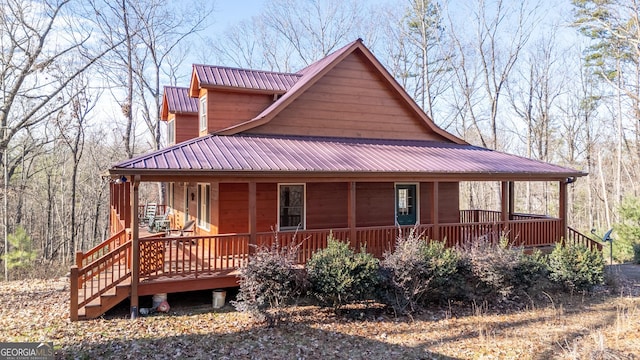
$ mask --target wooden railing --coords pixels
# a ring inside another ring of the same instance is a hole
[[[470,242],[479,238],[485,238],[486,240],[491,242],[498,241],[503,228],[501,223],[491,222],[479,222],[475,223],[468,223],[458,224],[454,223],[450,224],[440,224],[439,229],[439,234],[433,237],[436,240],[445,241],[447,247],[461,247]]]
[[[88,264],[100,258],[104,255],[108,253],[112,250],[130,240],[129,235],[125,229],[123,228],[108,239],[91,249],[85,253],[80,251],[76,253],[76,266],[79,268],[84,268]]]
[[[130,267],[131,261],[130,257],[131,253],[131,241],[127,241],[111,250],[98,259],[82,267],[76,265],[72,266],[70,276],[70,289],[71,293],[70,300],[70,316],[73,321],[78,320],[78,310],[97,298],[102,294],[128,279],[131,275],[131,271]]]
[[[505,234],[509,239],[511,245],[518,246],[536,247],[551,246],[558,242],[562,237],[562,233],[560,229],[561,219],[543,218],[538,219],[513,220],[508,223],[508,227]]]
[[[140,239],[140,280],[150,280],[164,277],[169,278],[191,276],[197,278],[202,275],[208,275],[222,271],[236,269],[248,260],[249,252],[249,234],[226,234],[222,235],[186,237],[164,237]]]
[[[566,241],[573,244],[578,244],[583,245],[593,251],[602,251],[603,245],[599,242],[586,236],[585,235],[570,227],[568,227],[567,232],[567,237]]]
[[[476,209],[472,210],[460,210],[460,223],[484,223],[497,222],[501,221],[501,212],[497,211],[487,210],[481,210]]]

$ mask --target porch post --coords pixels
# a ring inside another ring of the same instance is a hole
[[[563,180],[559,182],[559,212],[558,216],[560,220],[560,225],[559,233],[562,239],[566,239],[567,235],[567,186],[567,181]],[[561,239],[557,239],[558,241]]]
[[[132,259],[131,264],[131,285],[130,308],[131,319],[134,319],[138,317],[138,293],[139,271],[139,237],[138,216],[131,216],[131,223],[132,245],[131,255]],[[130,197],[131,209],[132,214],[137,214],[137,210],[139,201],[139,188],[140,176],[134,176],[131,183],[131,187],[133,190],[132,196]]]
[[[250,235],[249,242],[249,254],[253,254],[255,250],[255,246],[257,243],[256,226],[257,228],[257,221],[256,190],[256,182],[252,180],[249,184],[249,217],[248,215],[249,223],[249,231]]]
[[[510,181],[509,184],[508,194],[509,198],[509,215],[508,219],[513,221],[513,217],[515,210],[515,204],[514,195],[515,191],[514,190],[515,186],[513,181]]]
[[[502,232],[508,232],[509,228],[509,223],[508,221],[510,217],[510,199],[509,188],[510,190],[509,182],[505,181],[501,181],[501,210]]]
[[[432,200],[431,204],[432,224],[433,228],[432,229],[432,238],[441,241],[446,240],[441,238],[440,234],[439,225],[439,181],[434,181],[433,183],[431,196]],[[454,239],[447,239],[448,243]]]
[[[357,237],[356,230],[356,182],[348,182],[348,196],[347,203],[348,221],[348,225],[350,232],[350,242],[352,245],[356,245],[356,235]]]

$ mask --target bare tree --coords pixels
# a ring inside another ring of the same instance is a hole
[[[467,26],[458,26],[450,19],[450,33],[457,57],[452,65],[456,72],[457,86],[464,100],[461,104],[468,115],[482,145],[494,149],[498,148],[498,138],[500,102],[515,65],[518,61],[522,50],[530,38],[536,19],[537,7],[532,7],[526,2],[522,2],[513,7],[503,0],[498,0],[491,3],[483,0],[478,2],[473,19],[473,38],[465,40],[460,30]],[[489,140],[483,132],[480,122],[486,119],[489,124]],[[481,109],[481,101],[486,101],[489,105],[488,109]]]
[[[13,138],[26,129],[35,127],[68,104],[58,98],[60,93],[70,82],[85,71],[100,58],[110,51],[110,47],[92,51],[89,47],[90,33],[79,25],[79,18],[71,15],[76,11],[69,4],[70,0],[52,0],[36,2],[9,0],[0,0],[0,12],[3,18],[0,22],[1,51],[0,56],[0,90],[2,94],[2,102],[0,106],[0,128],[2,132],[0,139],[0,154],[4,169],[5,200],[3,205],[5,240],[7,235],[8,221],[7,214],[8,206],[6,194],[9,180],[7,169],[7,151]],[[56,71],[56,65],[68,60],[70,65],[61,73]],[[75,30],[64,34],[56,34],[56,29],[71,28]],[[5,279],[9,276],[5,270]],[[5,241],[5,252],[8,250]],[[57,36],[57,41],[52,40]]]

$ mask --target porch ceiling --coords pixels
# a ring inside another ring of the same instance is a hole
[[[131,159],[115,165],[108,171],[114,176],[142,175],[148,180],[153,176],[220,177],[281,177],[320,178],[378,179],[387,178],[409,179],[492,180],[498,181],[515,180],[543,181],[560,180],[568,177],[585,176],[583,172],[547,163],[474,146],[431,141],[384,140],[285,136],[254,136],[245,134],[230,136],[210,135],[194,139]]]

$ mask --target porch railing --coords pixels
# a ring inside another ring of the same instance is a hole
[[[575,244],[579,244],[583,245],[592,250],[602,251],[603,247],[601,243],[594,240],[588,237],[574,229],[568,226],[567,237],[566,241]]]
[[[248,260],[249,250],[249,234],[225,234],[223,235],[187,237],[164,237],[140,239],[140,277],[142,281],[162,278],[183,277],[190,277],[197,278],[203,275],[210,275],[218,272],[236,269]]]

